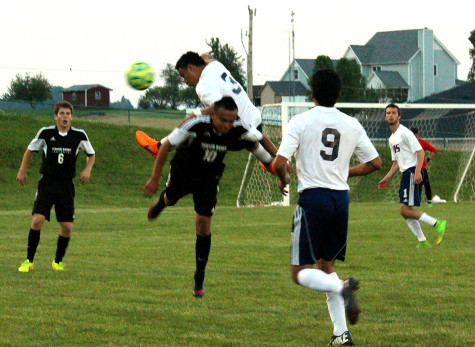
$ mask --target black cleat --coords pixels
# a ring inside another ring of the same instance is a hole
[[[201,276],[197,276],[196,273],[194,277],[193,290],[193,296],[198,298],[202,298],[205,294],[204,281],[204,274]]]
[[[164,208],[160,208],[159,203],[159,201],[156,202],[156,203],[151,206],[148,212],[148,219],[151,221],[157,218],[160,214],[163,209]]]
[[[359,287],[359,281],[351,277],[344,281],[344,287],[341,295],[343,296],[348,317],[350,324],[353,325],[357,323],[361,310],[358,305],[356,297],[354,293]]]
[[[354,345],[354,342],[351,335],[349,331],[347,331],[342,334],[343,335],[337,336],[333,335],[329,343],[329,345]]]

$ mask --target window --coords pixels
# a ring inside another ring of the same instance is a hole
[[[95,100],[100,100],[101,98],[101,92],[99,91],[95,91]]]
[[[294,72],[294,80],[298,80],[299,78],[299,73],[298,69],[295,69]]]
[[[437,76],[437,65],[434,65],[434,76]]]
[[[382,71],[382,67],[380,66],[373,66],[372,69],[372,71]]]
[[[73,92],[72,95],[72,100],[75,101],[76,101],[76,92]]]

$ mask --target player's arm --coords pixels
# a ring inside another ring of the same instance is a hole
[[[274,164],[275,170],[279,179],[279,183],[278,184],[279,188],[283,195],[287,195],[288,191],[284,188],[288,185],[290,181],[290,177],[288,171],[287,172],[288,163],[288,159],[283,156],[279,155],[277,155],[274,161]]]
[[[163,167],[165,163],[172,146],[167,137],[163,141],[159,149],[154,165],[153,169],[152,174],[149,179],[146,183],[143,189],[144,195],[150,197],[158,191],[158,182],[161,176]]]
[[[349,177],[358,176],[364,176],[381,169],[382,167],[382,162],[379,156],[366,163],[361,163],[359,164],[349,168]]]
[[[17,174],[16,179],[19,183],[19,184],[23,185],[27,180],[27,173],[26,175],[27,168],[33,153],[28,147],[24,153],[21,165]]]
[[[386,188],[391,178],[396,174],[399,169],[399,167],[397,161],[394,161],[391,168],[390,169],[383,179],[378,183],[378,189],[383,190]]]
[[[417,162],[414,175],[414,179],[416,184],[417,184],[421,183],[423,179],[422,178],[421,169],[424,161],[425,155],[425,153],[423,149],[421,149],[416,152],[417,156]]]
[[[436,147],[432,145],[432,144],[427,141],[425,141],[426,143],[426,150],[430,151],[430,155],[426,158],[426,161],[428,164],[437,153],[437,151]]]
[[[95,162],[95,154],[91,155],[86,157],[86,165],[82,172],[81,171],[80,178],[79,178],[81,182],[88,182],[90,178],[92,168]]]

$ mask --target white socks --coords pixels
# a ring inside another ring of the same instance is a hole
[[[420,222],[427,224],[433,227],[436,223],[437,221],[438,220],[430,216],[425,213],[423,213],[419,219]]]
[[[343,288],[343,282],[337,277],[327,274],[321,270],[308,268],[303,268],[305,269],[300,270],[297,276],[298,283],[303,286],[309,288],[313,290],[324,292],[330,292],[340,294]]]
[[[410,229],[417,238],[419,242],[427,241],[426,240],[426,239],[425,235],[424,235],[418,220],[410,218],[406,218],[405,220],[408,225]]]
[[[346,331],[348,331],[346,320],[345,311],[345,306],[343,297],[340,294],[328,292],[326,293],[327,299],[327,304],[330,317],[334,326],[333,334],[336,336],[340,336]],[[339,279],[337,274],[335,272],[329,275],[335,278],[335,279]]]

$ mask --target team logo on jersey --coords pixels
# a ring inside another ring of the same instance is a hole
[[[206,137],[211,137],[211,135],[209,131],[206,131],[202,134]]]
[[[55,141],[55,140],[54,136],[50,138],[50,141]]]

